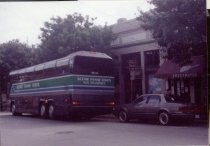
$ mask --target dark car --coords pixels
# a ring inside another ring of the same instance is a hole
[[[184,119],[189,121],[193,121],[195,116],[193,109],[193,105],[191,104],[182,103],[178,103],[171,97],[167,97],[163,94],[143,94],[138,98],[131,103],[130,104],[126,104],[119,108],[118,107],[117,114],[121,122],[126,122],[130,120],[131,119],[138,119],[145,118],[156,119],[161,125],[165,125],[169,124],[172,120],[177,119]]]

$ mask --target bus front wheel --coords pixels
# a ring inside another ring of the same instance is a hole
[[[40,107],[40,117],[43,118],[47,118],[47,108],[46,104],[41,104]]]

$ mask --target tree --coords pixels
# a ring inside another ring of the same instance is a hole
[[[31,47],[26,44],[19,42],[19,40],[11,40],[11,41],[1,44],[0,45],[0,93],[7,93],[7,86],[9,81],[9,77],[8,76],[10,71],[18,69],[29,66],[33,63],[34,59],[34,56],[33,51],[34,47]],[[1,108],[2,111],[2,101],[0,106]],[[1,96],[0,98],[0,102],[2,100]]]
[[[94,20],[97,18],[91,18],[88,16],[83,17],[81,14],[75,13],[73,15],[69,15],[68,14],[66,18],[63,18],[59,17],[53,18],[52,17],[50,22],[45,22],[44,27],[41,28],[42,33],[40,37],[41,41],[40,50],[41,59],[42,61],[46,61],[63,57],[73,52],[81,50],[89,50],[103,52],[107,51],[108,48],[110,48],[110,44],[111,42],[114,38],[112,34],[111,28],[106,25],[102,27],[103,26],[98,26],[94,25]]]
[[[189,62],[192,55],[200,55],[206,53],[206,9],[205,0],[151,0],[148,2],[154,5],[154,9],[149,10],[149,11],[144,13],[140,11],[141,16],[137,19],[141,21],[141,27],[152,32],[152,36],[157,42],[160,47],[160,51],[166,51],[168,55],[164,56],[164,57],[175,61],[183,65]]]
[[[33,53],[32,52],[32,48],[26,44],[19,42],[19,40],[12,40],[6,43],[0,44],[0,66],[1,74],[5,74],[6,75],[12,70],[14,70],[29,66],[32,64]]]

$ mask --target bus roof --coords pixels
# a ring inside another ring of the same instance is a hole
[[[52,68],[63,66],[70,64],[72,64],[75,57],[77,56],[92,57],[97,58],[112,59],[111,57],[104,53],[88,51],[79,51],[72,53],[65,57],[58,59],[46,62],[32,66],[24,68],[17,70],[12,71],[8,74],[10,75],[14,75],[27,73],[37,71],[43,70],[47,69]]]
[[[67,58],[70,57],[71,58],[77,56],[93,57],[100,58],[113,59],[111,57],[104,53],[97,52],[87,51],[77,51],[79,52],[75,52],[68,55]]]

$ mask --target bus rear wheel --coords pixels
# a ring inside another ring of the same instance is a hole
[[[43,118],[47,118],[47,108],[46,104],[41,104],[40,107],[40,117]]]
[[[50,104],[48,110],[48,115],[50,119],[55,119],[55,108],[53,104]]]
[[[11,107],[11,111],[13,116],[18,116],[22,114],[20,112],[19,114],[16,110],[16,105],[13,103]]]

